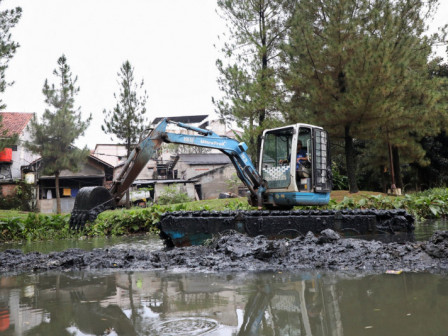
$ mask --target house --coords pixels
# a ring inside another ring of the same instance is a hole
[[[127,155],[127,150],[125,145],[119,144],[97,144],[94,149],[92,155],[93,155],[103,161],[106,162],[114,167],[123,162],[126,161]]]
[[[179,177],[183,179],[189,180],[194,178],[199,175],[204,173],[210,171],[227,164],[232,163],[226,154],[220,153],[206,153],[204,154],[179,154],[174,169]]]
[[[75,198],[78,192],[82,187],[93,186],[107,186],[111,183],[113,176],[113,166],[103,161],[92,155],[89,155],[86,161],[78,172],[74,172],[67,170],[62,170],[59,177],[61,204],[61,208],[62,212],[71,212],[74,205]],[[24,173],[35,174],[36,178],[36,189],[37,209],[42,213],[56,213],[56,199],[55,176],[48,176],[43,174],[42,160],[39,158],[27,166],[22,168]]]
[[[35,113],[4,112],[0,112],[2,119],[0,126],[0,135],[6,130],[6,137],[18,136],[18,140],[16,144],[4,149],[0,154],[0,181],[1,191],[0,196],[9,196],[15,194],[16,181],[22,179],[22,175],[21,168],[28,165],[38,157],[38,156],[26,150],[23,144],[31,139],[27,126]]]
[[[189,195],[192,199],[205,199],[218,198],[219,194],[230,190],[228,181],[235,176],[236,172],[229,158],[219,150],[198,153],[190,152],[183,152],[186,148],[171,148],[166,144],[162,144],[162,148],[157,153],[158,155],[147,162],[130,187],[131,193],[141,188],[151,188],[151,198],[156,201],[159,196],[167,186],[175,184]],[[97,144],[92,155],[108,163],[114,167],[113,180],[117,180],[124,166],[127,152],[124,145],[118,144]],[[172,121],[185,123],[195,127],[211,129],[219,135],[233,137],[234,133],[218,120],[210,120],[208,115],[196,115],[192,116],[168,117]],[[166,131],[176,133],[196,133],[169,123]],[[159,117],[154,119],[151,125],[152,129],[164,118]],[[201,176],[199,180],[195,177]],[[199,147],[191,147],[195,149]],[[137,199],[135,203],[139,203]]]
[[[202,199],[214,199],[219,198],[222,194],[231,192],[240,196],[246,196],[246,188],[237,176],[235,168],[232,163],[227,163],[227,164],[220,166],[197,175],[193,178],[195,182],[196,190],[201,200]]]
[[[206,153],[204,154],[179,154],[176,163],[173,168],[174,172],[181,178],[190,181],[194,181],[197,194],[200,199],[211,199],[218,198],[221,193],[231,192],[238,193],[238,187],[242,187],[242,182],[236,178],[236,171],[228,156],[222,153]],[[229,181],[237,179],[237,183],[233,186]]]

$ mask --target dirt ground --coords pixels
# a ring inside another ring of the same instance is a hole
[[[303,237],[294,239],[268,240],[262,236],[253,238],[237,233],[222,236],[214,241],[208,246],[199,246],[150,252],[137,250],[107,249],[96,249],[92,251],[73,249],[45,254],[35,252],[24,254],[19,250],[6,250],[0,254],[0,274],[12,273],[37,272],[52,270],[110,269],[133,270],[158,270],[214,272],[221,271],[231,272],[236,271],[290,271],[310,269],[318,269],[350,272],[377,273],[389,271],[419,272],[423,271],[447,273],[448,269],[448,231],[438,231],[427,242],[386,243],[349,238],[342,238],[335,232],[327,228],[318,238],[310,233]]]

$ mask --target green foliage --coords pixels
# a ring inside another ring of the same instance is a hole
[[[53,84],[49,85],[48,79],[44,82],[43,93],[45,97],[45,101],[48,106],[43,115],[41,123],[36,119],[32,119],[28,127],[31,133],[31,140],[24,145],[32,152],[40,155],[42,159],[43,169],[43,173],[50,175],[56,175],[66,168],[74,172],[78,170],[89,154],[89,150],[85,148],[82,150],[73,147],[73,143],[79,136],[83,135],[90,123],[91,115],[88,120],[82,121],[80,109],[74,109],[74,98],[79,92],[79,87],[76,86],[77,78],[72,79],[72,74],[64,54],[58,60],[58,68],[53,73],[57,79],[58,87]]]
[[[0,93],[5,92],[6,88],[14,83],[7,82],[5,78],[5,73],[8,67],[8,63],[13,57],[19,45],[17,42],[12,41],[10,31],[20,20],[22,13],[22,9],[18,7],[14,9],[6,10],[0,12]],[[18,134],[10,134],[7,129],[2,127],[2,117],[0,114],[0,152],[5,148],[17,143],[18,138]],[[0,97],[0,110],[5,109],[6,105]]]
[[[188,194],[183,191],[181,187],[176,184],[174,184],[164,188],[163,192],[161,194],[158,198],[157,203],[161,205],[163,205],[181,203],[189,202],[190,200]]]
[[[34,204],[31,204],[30,201],[33,197],[32,196],[32,186],[21,181],[16,184],[15,195],[0,198],[0,209],[16,209],[24,211],[34,211]],[[1,184],[0,186],[0,195],[1,193]]]
[[[136,207],[128,210],[124,209],[102,212],[93,223],[87,223],[84,231],[76,232],[69,229],[69,215],[47,215],[30,213],[26,216],[16,212],[11,212],[12,216],[0,212],[0,241],[21,240],[44,240],[70,238],[78,238],[82,235],[91,236],[110,236],[149,232],[158,232],[156,225],[159,221],[162,214],[166,212],[180,211],[215,210],[219,211],[226,210],[254,210],[244,199],[226,199],[222,200],[214,200],[190,202],[171,205],[162,205],[154,204],[144,209]],[[393,197],[378,195],[374,195],[356,200],[350,197],[346,197],[340,202],[331,200],[327,207],[307,207],[305,208],[322,209],[326,208],[335,210],[352,209],[368,209],[372,208],[383,209],[405,209],[418,219],[429,218],[440,218],[448,216],[448,189],[440,188],[418,193],[406,195],[402,197]]]
[[[12,83],[7,82],[5,78],[5,72],[8,67],[9,62],[15,54],[16,51],[19,46],[17,42],[12,41],[11,36],[10,30],[18,23],[20,19],[22,14],[22,10],[19,6],[14,9],[8,9],[0,12],[0,93],[3,93],[8,86],[12,85]],[[0,98],[0,110],[3,110],[6,106]],[[3,138],[2,134],[1,125],[1,119],[0,121],[0,138]],[[0,140],[0,151],[4,148]],[[2,1],[0,0],[0,4]]]
[[[237,201],[228,203],[224,206],[224,210],[233,210],[231,211],[238,210],[250,210],[254,208],[246,201],[237,200]]]
[[[139,84],[135,82],[134,73],[134,69],[129,61],[125,61],[120,69],[118,75],[120,86],[120,92],[118,96],[114,94],[117,103],[113,109],[108,111],[104,108],[103,113],[105,116],[105,122],[101,129],[106,133],[115,135],[119,140],[123,141],[128,151],[128,156],[131,151],[131,146],[139,141],[139,136],[145,131],[146,125],[145,112],[146,114],[146,103],[148,96],[145,90],[143,94],[139,95],[138,90],[142,89],[144,84],[143,79]]]
[[[60,239],[72,236],[78,236],[69,230],[69,215],[46,215],[30,213],[27,217],[12,217],[0,219],[0,241],[19,240],[37,240]]]
[[[53,73],[57,79],[58,85],[50,84],[45,80],[43,91],[45,97],[45,101],[48,106],[43,115],[41,123],[35,118],[31,120],[28,127],[31,136],[31,140],[25,143],[25,147],[32,152],[41,156],[43,173],[55,176],[57,204],[58,213],[61,212],[60,204],[59,185],[59,175],[61,171],[66,169],[75,172],[79,170],[89,154],[89,149],[86,147],[81,150],[73,146],[74,141],[85,132],[91,120],[91,116],[85,121],[82,120],[81,112],[79,108],[75,109],[74,105],[75,103],[74,99],[80,88],[76,86],[77,78],[72,79],[72,74],[64,54],[58,60],[58,68]]]
[[[226,179],[226,184],[228,188],[231,192],[236,193],[238,192],[238,186],[241,185],[241,181],[237,175],[236,173],[233,173],[231,177],[227,180]]]
[[[155,204],[143,209],[138,207],[129,209],[130,210],[123,209],[101,213],[93,223],[88,223],[84,233],[90,236],[99,236],[120,235],[144,232],[156,232],[158,231],[155,225],[158,223],[161,215],[166,212],[186,210],[186,206],[183,204],[177,204],[170,206],[163,206],[156,204]]]
[[[448,216],[448,189],[444,188],[440,188],[436,189],[431,189],[424,192],[409,194],[399,197],[392,196],[374,195],[356,200],[350,197],[346,197],[340,202],[331,201],[327,207],[329,209],[339,210],[346,209],[404,209],[413,215],[418,219],[441,218],[444,218]]]
[[[279,46],[284,41],[285,33],[284,24],[286,17],[282,9],[282,4],[286,1],[278,0],[258,0],[254,1],[244,0],[218,0],[220,14],[228,24],[229,34],[221,50],[223,57],[216,62],[220,75],[218,79],[219,88],[223,93],[223,98],[213,101],[221,117],[227,121],[235,121],[244,129],[245,139],[249,146],[249,155],[253,158],[257,158],[257,148],[259,151],[259,137],[263,129],[279,116],[278,109],[276,105],[282,92],[279,86],[279,79],[277,69],[278,65]]]
[[[0,113],[0,152],[4,150],[4,149],[16,144],[18,139],[18,134],[15,134],[11,135],[8,131],[8,130],[4,128],[2,124],[3,117]],[[1,99],[0,102],[1,104]]]
[[[336,163],[332,161],[332,178],[333,190],[347,190],[348,188],[348,180],[347,176],[341,174],[339,169]]]
[[[424,152],[417,140],[426,134],[437,132],[440,126],[439,120],[444,118],[436,107],[438,99],[437,84],[428,77],[427,62],[433,44],[437,42],[437,36],[425,34],[426,25],[434,11],[438,0],[394,1],[344,0],[317,2],[313,0],[303,0],[298,3],[291,25],[289,42],[285,47],[285,62],[289,62],[284,82],[294,95],[288,120],[296,119],[295,107],[305,109],[308,122],[325,126],[333,138],[344,139],[347,172],[351,192],[357,191],[357,157],[360,153],[354,149],[354,139],[374,141],[375,152],[370,153],[374,165],[379,166],[387,163],[389,143],[398,147],[403,157],[410,162],[423,159]]]

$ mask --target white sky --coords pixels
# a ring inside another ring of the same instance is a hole
[[[210,97],[220,95],[216,81],[218,74],[214,63],[221,53],[212,45],[218,43],[218,38],[225,30],[225,23],[215,12],[217,5],[213,0],[2,0],[0,10],[21,6],[24,13],[19,23],[12,31],[13,40],[21,45],[6,71],[7,80],[16,82],[1,96],[9,112],[35,112],[40,116],[46,107],[42,90],[45,79],[54,82],[53,70],[57,67],[57,59],[65,53],[73,74],[78,76],[79,94],[75,101],[85,116],[91,113],[94,118],[85,136],[76,141],[77,146],[87,145],[92,150],[97,143],[111,143],[110,136],[101,132],[101,124],[104,120],[103,109],[110,109],[116,104],[112,94],[119,92],[117,73],[125,60],[129,60],[135,69],[134,74],[137,80],[144,79],[149,98],[147,106],[149,120],[162,116],[213,114],[214,108]],[[440,26],[448,23],[448,0],[440,0],[441,4],[433,26]]]
[[[208,0],[18,0],[3,0],[0,10],[21,6],[23,13],[21,20],[12,31],[13,40],[19,42],[21,46],[12,60],[6,73],[7,79],[16,83],[7,89],[1,99],[7,104],[6,112],[35,112],[41,115],[46,107],[42,90],[45,79],[56,82],[52,72],[57,66],[57,59],[65,53],[73,74],[78,76],[79,94],[76,99],[76,104],[87,117],[91,112],[94,118],[84,137],[76,145],[92,148],[98,143],[111,143],[110,136],[101,132],[101,124],[104,119],[103,109],[111,109],[115,104],[114,94],[119,92],[117,73],[125,60],[129,60],[134,67],[134,76],[139,81],[143,78],[148,93],[147,114],[149,121],[161,116],[211,114],[215,110],[210,97],[219,95],[216,80],[218,72],[214,63],[219,56],[218,50],[213,46],[226,25],[215,12],[215,1]]]

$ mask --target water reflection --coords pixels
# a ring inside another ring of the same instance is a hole
[[[147,250],[149,251],[163,248],[163,243],[157,234],[133,234],[135,235],[110,237],[100,237],[73,239],[64,239],[52,241],[29,241],[0,243],[0,252],[9,249],[19,249],[24,253],[34,252],[47,253],[61,251],[71,248],[79,248],[85,250],[92,250],[96,248],[107,248],[112,247],[116,248],[129,249]]]
[[[422,241],[427,240],[432,236],[435,231],[439,230],[444,231],[448,230],[448,220],[446,219],[430,219],[416,225],[415,232],[415,239],[418,241]]]
[[[341,274],[312,272],[289,274],[174,274],[146,272],[110,273],[71,272],[0,277],[0,335],[233,335],[282,335],[330,336],[371,334],[380,335],[445,335],[448,329],[448,277],[444,275],[419,274],[377,275],[361,277],[345,276]]]

